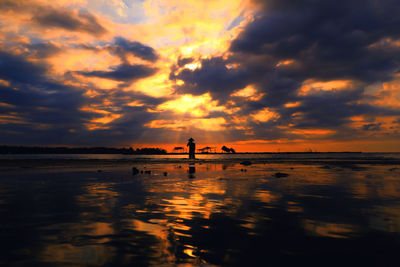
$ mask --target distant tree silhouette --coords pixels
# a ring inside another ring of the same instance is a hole
[[[184,151],[184,147],[174,147],[174,149],[173,150],[179,153],[182,153]]]
[[[221,149],[223,151],[227,153],[236,153],[236,152],[233,148],[229,148],[224,145]]]
[[[0,154],[165,154],[167,153],[165,149],[157,148],[137,148],[135,151],[132,147],[126,148],[121,148],[99,147],[39,147],[35,147],[13,146],[0,146]]]

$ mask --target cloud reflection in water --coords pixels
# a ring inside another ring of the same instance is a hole
[[[347,262],[369,263],[379,261],[389,263],[396,255],[400,230],[400,191],[399,172],[389,170],[388,166],[369,166],[360,169],[335,166],[328,168],[319,165],[257,164],[248,167],[246,172],[241,171],[242,165],[203,164],[189,165],[160,164],[151,166],[151,174],[140,174],[134,177],[125,169],[113,169],[99,173],[87,170],[25,172],[17,174],[10,172],[0,179],[0,198],[1,226],[0,263],[37,264],[149,265],[189,263],[194,264],[237,265],[315,263],[326,263],[337,264],[346,257]],[[278,171],[288,173],[289,177],[277,178],[272,175]]]

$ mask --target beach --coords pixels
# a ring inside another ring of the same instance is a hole
[[[333,157],[293,158],[277,157],[200,159],[192,160],[181,158],[89,159],[0,159],[0,265],[81,266],[94,265],[125,266],[290,266],[304,264],[315,266],[359,265],[370,266],[395,266],[400,241],[400,161],[396,158],[389,158],[350,156],[343,158]]]

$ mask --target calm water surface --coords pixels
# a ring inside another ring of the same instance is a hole
[[[218,159],[295,159],[368,159],[400,159],[400,153],[270,153],[266,154],[258,153],[250,153],[242,154],[238,153],[236,154],[196,154],[196,159],[205,159],[209,160]],[[144,159],[155,160],[166,159],[164,160],[173,159],[187,159],[189,154],[176,154],[154,155],[134,155],[112,154],[0,154],[0,159],[96,159],[119,160],[123,159],[125,160]]]
[[[400,246],[400,166],[352,166],[294,165],[280,164],[270,165],[258,164],[245,167],[239,164],[226,165],[218,164],[161,164],[136,167],[140,170],[152,172],[132,176],[129,169],[120,168],[106,169],[99,172],[95,170],[27,170],[0,174],[0,265],[81,266],[85,265],[134,266],[163,265],[271,266],[297,266],[301,264],[312,266],[398,266],[398,253]],[[287,177],[277,178],[273,176],[276,172],[287,173]]]

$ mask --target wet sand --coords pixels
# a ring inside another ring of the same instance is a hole
[[[243,165],[242,159],[189,161],[185,159],[161,160],[136,159],[132,160],[0,160],[0,265],[81,266],[91,265],[130,266],[166,265],[255,266],[290,266],[306,264],[313,266],[397,266],[397,255],[400,243],[400,165],[396,160],[360,159],[294,160],[250,160],[252,165]],[[132,167],[137,168],[138,173],[132,176]]]

